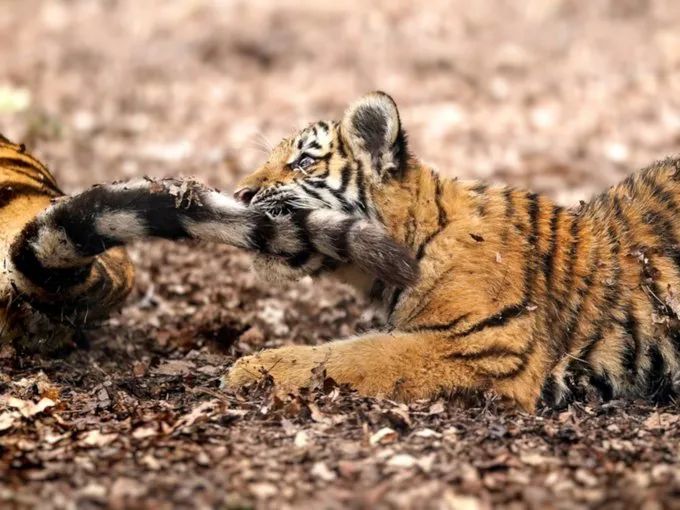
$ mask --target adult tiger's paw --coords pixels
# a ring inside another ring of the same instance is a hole
[[[236,361],[230,370],[222,379],[222,387],[234,389],[259,381],[268,376],[272,377],[277,386],[287,390],[295,390],[299,388],[309,386],[313,376],[312,370],[327,360],[329,355],[328,350],[322,347],[300,346],[290,346],[277,349],[269,349],[254,355],[243,357]]]

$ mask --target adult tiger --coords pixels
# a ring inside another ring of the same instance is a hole
[[[65,334],[63,323],[68,330],[106,315],[121,304],[132,287],[134,270],[124,250],[118,247],[134,240],[155,237],[171,239],[191,238],[224,243],[268,254],[280,261],[295,264],[317,253],[339,262],[354,261],[366,270],[401,284],[409,284],[416,278],[417,268],[407,251],[392,241],[378,224],[360,218],[328,211],[308,212],[282,217],[250,210],[232,198],[192,181],[139,179],[128,182],[98,186],[72,197],[64,197],[48,169],[19,146],[2,137],[0,141],[0,253],[4,268],[0,276],[0,342],[33,335],[39,323],[40,333],[52,337]]]
[[[409,399],[428,397],[442,391],[492,390],[531,411],[541,401],[558,406],[593,389],[604,398],[642,396],[665,402],[678,393],[680,374],[680,159],[669,159],[646,168],[579,208],[561,208],[546,197],[518,189],[443,178],[409,153],[396,105],[388,95],[379,92],[367,95],[348,107],[341,122],[318,122],[277,145],[265,165],[243,180],[237,195],[254,209],[283,211],[332,209],[380,221],[395,240],[408,246],[420,262],[421,279],[408,290],[363,276],[358,280],[383,304],[390,319],[384,331],[314,347],[295,346],[266,351],[238,360],[225,379],[227,385],[240,386],[267,370],[281,386],[307,385],[312,367],[323,363],[329,376],[366,394]],[[294,276],[289,267],[262,258],[263,275]],[[309,259],[295,273],[311,272],[319,262]]]

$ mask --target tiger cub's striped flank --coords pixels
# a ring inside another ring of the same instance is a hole
[[[120,246],[135,240],[151,237],[170,239],[197,239],[228,244],[260,253],[289,266],[294,273],[303,263],[310,267],[333,261],[337,264],[349,262],[400,285],[412,284],[418,274],[416,264],[405,249],[393,241],[377,222],[332,211],[304,211],[292,215],[276,216],[260,211],[250,210],[236,200],[193,181],[172,179],[158,180],[140,179],[122,183],[96,186],[72,197],[64,197],[48,170],[22,148],[3,139],[0,143],[0,246],[4,262],[0,286],[0,303],[6,314],[2,319],[1,336],[6,338],[20,326],[13,325],[12,303],[20,299],[36,309],[60,320],[66,319],[73,324],[105,316],[125,298],[133,283],[133,268]]]
[[[281,142],[264,165],[241,183],[252,207],[268,210],[331,209],[381,221],[396,241],[406,244],[419,261],[421,279],[408,290],[373,279],[362,282],[380,301],[390,318],[385,331],[315,347],[299,346],[271,350],[239,360],[224,382],[234,387],[249,382],[265,368],[282,385],[297,386],[309,383],[311,368],[323,362],[329,375],[339,383],[348,383],[363,393],[409,399],[430,397],[440,392],[491,390],[532,411],[539,402],[557,406],[592,395],[604,398],[643,397],[661,403],[677,397],[680,383],[680,158],[670,159],[648,167],[576,209],[561,207],[545,196],[518,189],[443,178],[408,152],[396,105],[388,95],[374,92],[351,105],[340,122],[320,122]]]

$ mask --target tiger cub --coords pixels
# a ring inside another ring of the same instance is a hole
[[[407,245],[419,262],[420,278],[416,285],[406,288],[363,275],[352,275],[352,265],[342,265],[343,274],[377,298],[388,316],[385,330],[317,346],[288,346],[239,359],[226,377],[225,384],[236,388],[267,372],[283,387],[302,387],[310,381],[311,369],[321,364],[335,381],[351,385],[362,394],[404,399],[428,398],[441,392],[493,391],[531,412],[539,403],[555,406],[586,397],[644,397],[656,402],[666,402],[679,394],[680,375],[680,159],[669,159],[646,168],[582,206],[564,209],[545,196],[514,188],[443,178],[409,152],[395,101],[378,91],[360,99],[348,108],[340,122],[317,122],[277,145],[264,165],[241,182],[238,194],[252,209],[268,211],[335,210],[381,222],[396,241]],[[295,276],[290,267],[267,260],[259,262],[266,275]]]
[[[234,199],[189,180],[161,180],[139,179],[128,182],[98,186],[71,197],[64,197],[51,173],[22,147],[0,136],[0,253],[3,263],[0,279],[0,343],[32,335],[47,335],[48,340],[80,325],[104,317],[120,305],[133,286],[134,269],[121,245],[149,237],[172,239],[190,238],[223,243],[258,252],[294,268],[307,259],[322,258],[329,263],[352,262],[366,271],[399,285],[411,284],[417,276],[417,264],[404,248],[395,243],[378,223],[360,217],[332,211],[302,211],[298,214],[281,216],[249,209]]]

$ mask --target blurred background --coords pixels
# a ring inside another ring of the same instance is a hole
[[[558,0],[496,1],[430,1],[426,3],[392,0],[374,2],[191,0],[169,2],[148,0],[68,1],[4,0],[0,28],[0,126],[8,137],[26,140],[53,168],[68,192],[99,181],[145,174],[159,175],[194,174],[224,188],[263,161],[266,145],[318,118],[338,118],[349,101],[370,90],[383,89],[396,98],[416,153],[448,175],[485,178],[530,186],[569,203],[619,179],[626,172],[680,150],[680,3],[673,0],[600,0],[581,2]]]
[[[382,89],[396,98],[414,152],[445,175],[528,186],[570,205],[619,180],[633,170],[680,151],[680,3],[676,0],[451,0],[407,1],[159,0],[0,0],[0,133],[25,144],[51,168],[67,193],[96,183],[138,176],[193,176],[226,190],[265,160],[267,146],[320,118],[339,118],[346,104],[369,90]],[[297,429],[311,426],[308,417],[276,421],[244,399],[216,393],[218,379],[236,356],[285,343],[316,343],[375,325],[365,303],[333,282],[303,283],[277,288],[260,283],[249,270],[249,257],[229,247],[155,242],[137,245],[130,251],[138,267],[137,287],[123,311],[100,329],[88,333],[91,349],[75,351],[66,360],[15,360],[1,352],[0,382],[25,381],[15,393],[23,398],[37,379],[46,377],[65,396],[58,411],[69,421],[67,433],[48,419],[41,426],[16,425],[0,453],[0,467],[12,465],[12,492],[0,488],[0,501],[63,505],[79,502],[155,508],[161,498],[190,507],[271,500],[292,502],[307,498],[358,499],[371,509],[382,496],[399,506],[420,505],[429,497],[448,508],[488,508],[488,502],[534,501],[535,509],[578,499],[583,505],[664,497],[677,502],[680,454],[660,434],[655,447],[634,429],[626,446],[599,439],[600,432],[620,436],[607,420],[590,421],[592,442],[573,447],[568,437],[581,437],[576,419],[562,414],[550,425],[541,421],[482,422],[472,417],[458,432],[440,410],[388,411],[357,399],[345,417],[306,439]],[[408,477],[389,462],[389,451],[369,449],[367,437],[387,420],[402,427],[433,427],[439,431],[398,443],[414,455],[443,434],[445,447]],[[340,469],[337,458],[366,460]],[[482,495],[481,499],[461,499],[452,490]],[[241,405],[231,416],[223,407]]]

